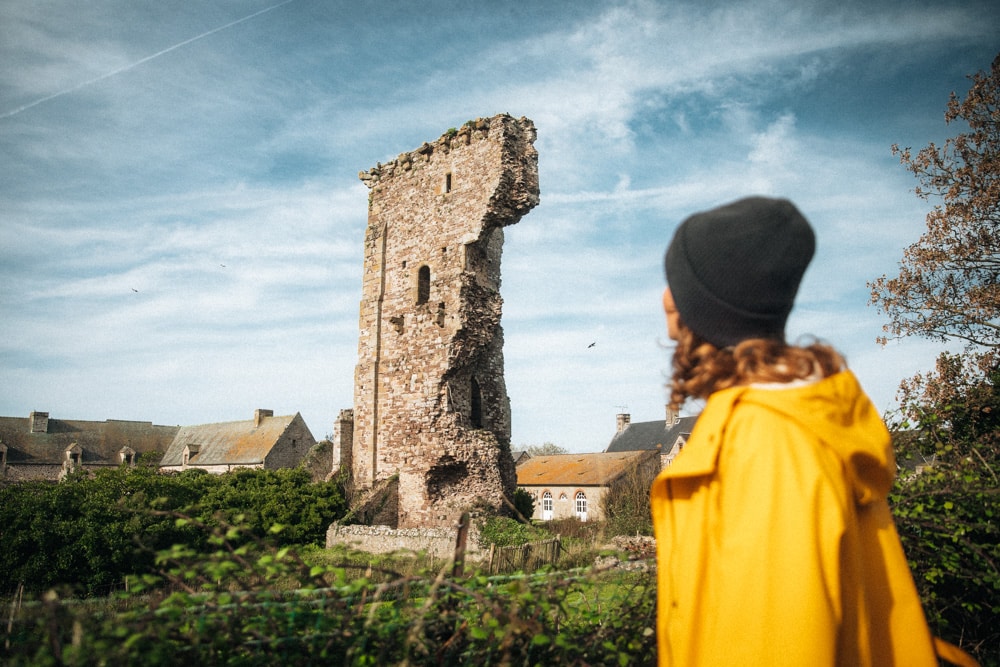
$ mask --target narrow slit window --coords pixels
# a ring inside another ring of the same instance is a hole
[[[449,171],[445,176],[443,189],[444,193],[449,193],[452,189],[452,175]]]
[[[417,298],[416,302],[418,305],[427,303],[430,296],[430,266],[424,265],[418,269],[417,284]]]
[[[483,428],[482,397],[480,387],[476,379],[472,378],[470,383],[471,405],[470,420],[473,428]]]

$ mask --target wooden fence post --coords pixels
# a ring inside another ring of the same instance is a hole
[[[454,556],[454,560],[452,574],[453,578],[462,576],[464,568],[464,560],[470,521],[470,514],[466,512],[461,515],[458,527]]]

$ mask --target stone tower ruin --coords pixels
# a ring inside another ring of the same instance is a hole
[[[355,372],[353,422],[339,430],[350,434],[351,444],[339,443],[341,463],[351,470],[355,489],[369,489],[395,477],[395,528],[452,526],[462,512],[482,503],[499,509],[516,488],[516,476],[510,452],[510,407],[505,385],[501,327],[500,264],[505,227],[518,222],[539,200],[535,127],[529,119],[500,115],[473,121],[359,176],[370,189],[360,319],[359,356]]]

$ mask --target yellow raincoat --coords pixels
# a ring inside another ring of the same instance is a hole
[[[660,665],[769,665],[901,665],[909,667],[938,664],[933,643],[886,499],[896,470],[889,432],[852,374],[846,371],[809,385],[776,388],[735,387],[711,395],[683,452],[657,478],[650,492],[658,553],[658,644]]]

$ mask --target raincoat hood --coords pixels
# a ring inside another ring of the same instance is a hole
[[[857,503],[862,506],[887,497],[895,475],[895,462],[889,433],[876,409],[851,371],[843,371],[827,378],[805,385],[776,388],[748,386],[735,387],[714,393],[695,427],[692,437],[701,429],[709,433],[723,433],[732,412],[741,404],[758,406],[799,424],[814,435],[822,446],[834,451],[843,462]],[[669,478],[708,474],[715,471],[721,437],[708,438],[707,446],[686,449],[665,473]]]

